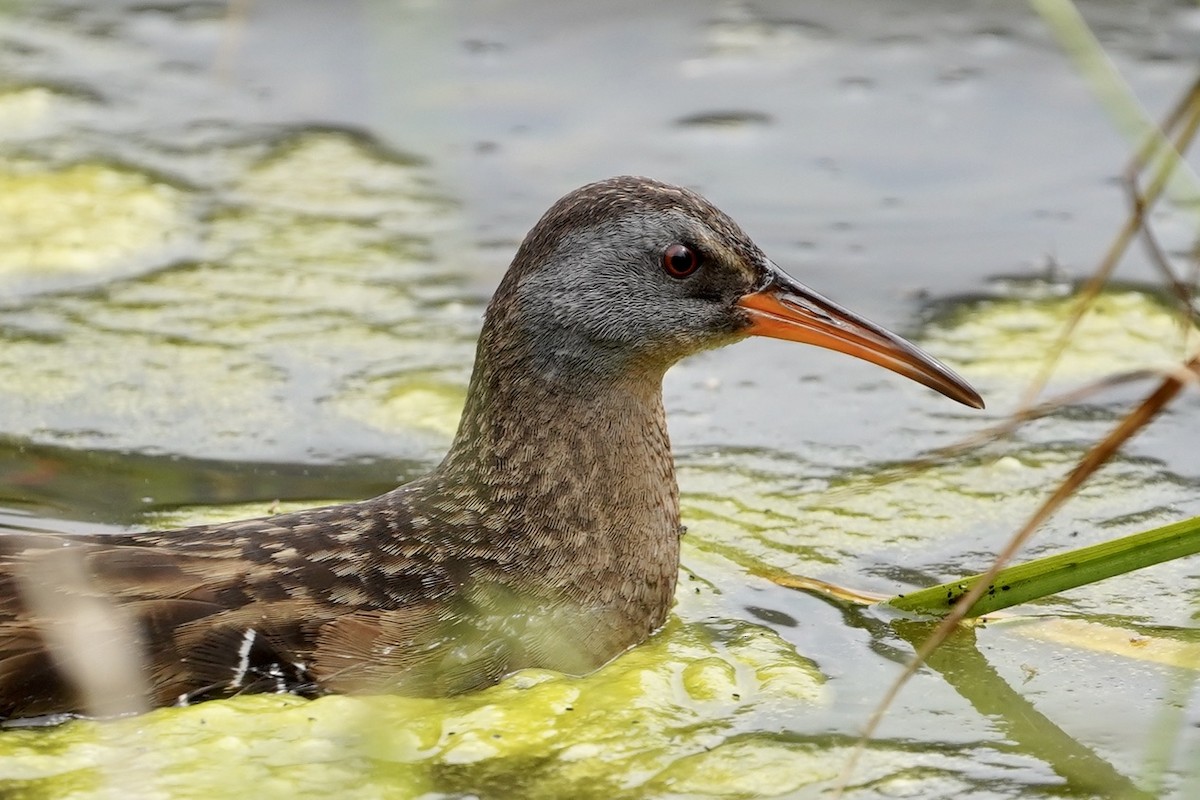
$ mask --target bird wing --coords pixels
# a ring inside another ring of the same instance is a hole
[[[136,656],[119,667],[139,674],[124,691],[141,693],[160,705],[251,691],[295,691],[311,695],[323,691],[398,687],[397,677],[437,666],[433,653],[449,641],[456,615],[442,600],[455,592],[456,572],[469,567],[444,561],[439,547],[410,536],[412,512],[401,498],[385,498],[254,520],[160,532],[75,537],[18,533],[0,535],[0,719],[90,710],[91,706],[80,685],[90,680],[89,665],[102,642],[125,637],[124,650]],[[449,689],[489,682],[500,665],[469,668],[488,676],[450,681]]]

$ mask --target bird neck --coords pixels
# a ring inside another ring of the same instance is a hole
[[[662,368],[628,369],[617,372],[580,369],[580,360],[598,363],[576,349],[556,360],[541,340],[536,346],[489,321],[483,331],[460,428],[446,458],[437,471],[444,485],[454,487],[457,496],[473,496],[490,515],[500,515],[514,546],[551,549],[573,547],[576,563],[588,565],[588,555],[601,560],[624,548],[629,558],[656,556],[677,559],[679,523],[678,494],[662,402]]]
[[[593,366],[601,362],[576,348],[560,360],[541,338],[536,346],[507,332],[494,317],[485,323],[459,431],[445,459],[431,475],[400,490],[423,518],[456,522],[438,529],[451,532],[459,551],[471,555],[471,583],[484,598],[481,607],[494,607],[493,593],[518,596],[554,610],[542,623],[561,652],[578,654],[584,661],[559,664],[559,668],[580,673],[596,667],[662,625],[673,602],[680,556],[679,498],[661,396],[662,369],[593,370],[579,367],[579,358]]]
[[[509,490],[524,491],[532,502],[538,492],[605,494],[605,485],[613,492],[655,481],[668,484],[673,497],[675,482],[661,391],[663,368],[610,369],[608,357],[593,358],[576,347],[546,347],[543,341],[536,347],[486,326],[481,337],[467,400],[455,439],[439,471],[445,476],[463,479],[484,479],[485,485],[502,486],[517,481]]]

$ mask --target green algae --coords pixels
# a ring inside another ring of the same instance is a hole
[[[889,574],[937,582],[988,566],[990,554],[1070,471],[1094,441],[1114,425],[1120,414],[1095,405],[1063,410],[1005,440],[951,457],[909,464],[869,464],[851,471],[836,471],[821,463],[803,463],[790,453],[730,450],[715,458],[686,453],[678,460],[683,512],[691,528],[690,542],[697,548],[724,555],[753,571],[768,574],[773,570],[844,583],[847,575],[867,575],[870,588],[886,593],[903,591],[903,584],[876,578]],[[921,330],[920,343],[984,386],[989,402],[1009,403],[1036,372],[1077,301],[1073,296],[1021,287],[1012,297],[960,303]],[[1176,315],[1153,294],[1129,289],[1103,292],[1067,349],[1055,378],[1067,385],[1098,379],[1115,371],[1150,366],[1168,368],[1200,341],[1194,328],[1185,335]],[[1119,455],[1085,485],[1072,500],[1070,522],[1052,521],[1031,549],[1035,554],[1078,545],[1176,520],[1173,504],[1188,491],[1186,478],[1166,473],[1157,461]],[[1173,588],[1188,575],[1185,565],[1162,565],[1152,577],[1119,578],[1077,590],[1060,603],[1076,609],[1090,607],[1176,617],[1187,614],[1188,599]]]
[[[318,130],[284,138],[266,151],[232,148],[219,155],[229,162],[251,159],[211,185],[178,190],[132,170],[97,164],[0,170],[3,209],[0,291],[5,270],[38,276],[51,266],[125,275],[96,290],[73,290],[26,298],[0,331],[0,409],[8,433],[35,441],[225,455],[253,449],[260,455],[283,447],[284,432],[302,426],[314,430],[351,431],[356,424],[446,437],[447,424],[410,400],[455,396],[464,382],[478,310],[467,307],[461,286],[442,277],[431,258],[431,235],[444,228],[448,205],[430,191],[416,162],[384,153],[360,136]],[[124,261],[151,262],[175,229],[194,231],[200,243],[185,258],[168,267],[129,278]],[[449,377],[433,391],[427,376],[434,367]],[[393,399],[382,418],[371,408],[380,395]]]
[[[103,290],[128,287],[120,312],[106,313],[109,297],[33,298],[29,314],[8,314],[4,325],[20,327],[0,333],[0,352],[13,337],[43,342],[58,337],[79,356],[73,360],[44,350],[25,351],[26,362],[0,375],[0,392],[31,396],[19,415],[0,401],[0,412],[19,438],[61,442],[71,446],[216,454],[216,457],[285,459],[305,463],[330,455],[401,453],[425,465],[437,457],[454,422],[456,393],[465,386],[471,343],[478,326],[479,300],[421,260],[430,254],[427,232],[437,229],[419,181],[396,178],[401,196],[359,189],[371,170],[397,162],[398,176],[416,162],[390,158],[358,137],[321,131],[273,142],[252,141],[241,152],[222,147],[208,153],[190,153],[188,141],[203,147],[231,132],[242,142],[260,136],[259,117],[237,110],[231,121],[221,100],[194,91],[196,83],[218,83],[221,95],[237,96],[243,82],[214,80],[207,48],[192,46],[219,37],[235,45],[226,51],[217,70],[228,75],[231,60],[239,77],[243,64],[289,64],[295,54],[279,48],[290,25],[268,36],[253,36],[253,53],[237,49],[237,20],[221,25],[224,9],[214,4],[189,4],[178,9],[149,4],[116,16],[97,15],[83,4],[67,9],[53,5],[37,23],[37,36],[5,31],[5,61],[29,72],[51,68],[55,74],[104,87],[105,108],[90,111],[119,119],[116,125],[93,116],[70,128],[72,108],[47,90],[24,90],[0,99],[0,138],[10,139],[10,131],[51,137],[40,152],[115,152],[172,170],[178,167],[195,185],[184,189],[197,238],[205,239],[178,259],[164,263],[153,247],[131,272],[144,276]],[[616,775],[604,774],[595,783],[555,781],[554,772],[563,766],[553,741],[531,737],[529,747],[506,758],[503,751],[476,759],[478,747],[466,747],[451,758],[419,755],[402,760],[356,736],[377,716],[373,710],[360,714],[362,700],[308,704],[286,698],[244,698],[244,711],[236,703],[202,707],[209,724],[200,727],[198,709],[162,712],[174,729],[154,715],[128,722],[130,731],[145,722],[146,735],[119,739],[119,746],[102,747],[101,726],[85,728],[98,766],[75,767],[46,752],[48,735],[22,754],[37,766],[41,779],[5,783],[0,796],[231,796],[397,797],[447,794],[485,797],[816,796],[825,787],[812,785],[814,777],[834,773],[849,749],[836,743],[854,734],[866,707],[854,705],[823,719],[819,708],[777,701],[735,710],[737,730],[721,738],[699,728],[703,748],[680,747],[661,771],[654,764],[619,757],[610,763]],[[831,475],[830,463],[862,462],[857,451],[840,447],[827,459],[815,453],[811,462],[796,456],[794,442],[782,443],[776,471],[760,469],[760,456],[722,452],[718,465],[683,455],[686,522],[692,527],[684,550],[689,569],[704,569],[728,593],[743,582],[754,582],[730,563],[723,571],[707,566],[710,550],[759,555],[768,564],[813,571],[847,582],[878,580],[879,570],[899,562],[918,574],[958,569],[965,551],[974,558],[1004,536],[1010,501],[1013,516],[1065,462],[1060,454],[1078,453],[1080,442],[1099,425],[1078,425],[1078,411],[1049,420],[1032,442],[1017,441],[1011,454],[962,459],[947,469],[970,468],[972,479],[959,481],[937,469],[912,478],[919,490],[881,478],[881,464]],[[996,197],[995,173],[952,158],[947,168],[946,152],[895,159],[902,137],[882,137],[882,149],[860,140],[820,160],[821,170],[839,173],[836,185],[803,171],[805,198],[797,204],[794,181],[784,181],[785,203],[768,195],[770,181],[746,158],[739,174],[761,206],[779,208],[788,221],[776,226],[777,241],[803,235],[817,259],[857,263],[862,249],[874,254],[874,265],[920,263],[926,255],[945,264],[960,257],[969,282],[988,259],[1005,260],[1007,244],[1029,253],[1030,241],[1057,241],[1067,258],[1094,204],[1087,192],[1040,192],[1047,211],[985,214],[988,223],[956,226]],[[671,53],[671,65],[691,74],[741,72],[750,60],[815,66],[816,84],[839,90],[857,105],[886,113],[895,87],[902,88],[898,120],[916,97],[937,116],[948,109],[921,83],[933,78],[957,94],[951,116],[965,120],[974,131],[996,128],[970,124],[987,118],[989,91],[1005,88],[994,79],[1038,51],[1038,37],[1029,37],[1022,18],[975,14],[940,15],[931,35],[920,13],[884,22],[865,48],[834,18],[823,21],[760,20],[751,8],[725,8],[715,19],[682,27],[683,43],[700,30],[718,50],[718,62],[701,56],[695,48],[649,47],[645,52]],[[1082,782],[1059,770],[1049,750],[1024,744],[1005,729],[971,728],[971,714],[938,707],[935,690],[914,705],[915,714],[898,713],[902,727],[895,747],[876,746],[856,775],[851,797],[1100,796],[1118,783]],[[594,125],[568,125],[548,136],[535,125],[534,137],[521,127],[514,136],[496,132],[480,144],[496,154],[476,160],[468,155],[470,181],[510,180],[512,167],[526,167],[506,192],[543,191],[549,196],[567,171],[554,169],[560,163],[585,171],[605,170]],[[1138,515],[1147,525],[1169,512],[1169,505],[1194,494],[1194,487],[1180,485],[1161,463],[1125,461],[1115,467],[1128,479],[1104,484],[1115,496],[1072,508],[1070,522],[1050,532],[1086,535],[1093,526],[1121,524]],[[1043,712],[1060,710],[1069,692],[1104,698],[1104,717],[1119,721],[1119,737],[1100,729],[1094,740],[1104,742],[1120,763],[1136,762],[1140,738],[1135,715],[1127,713],[1138,701],[1153,704],[1153,690],[1106,680],[1089,692],[1075,685],[1048,692],[1040,682],[1053,671],[1077,676],[1080,687],[1097,675],[1092,659],[1085,665],[1067,661],[1059,648],[1042,664],[1042,675],[1029,688]],[[226,376],[215,352],[201,363],[181,362],[175,383],[157,376],[151,391],[168,393],[145,401],[164,406],[143,425],[126,418],[81,412],[114,384],[133,387],[141,380],[136,365],[144,362],[166,375],[179,354],[166,343],[239,348],[252,352],[244,388],[232,386],[238,373]],[[795,632],[801,645],[844,672],[834,684],[844,696],[855,675],[865,672],[868,691],[891,674],[879,632],[843,648],[829,640],[859,636],[858,620],[833,623]],[[434,97],[435,113],[458,107],[459,98],[412,79],[428,73],[428,60],[391,64],[383,83],[393,117],[386,122],[399,141],[420,142],[420,131],[441,123],[411,102],[410,84],[425,98]],[[522,25],[521,42],[507,38],[502,25],[493,41],[465,42],[473,58],[500,59],[518,71],[500,70],[506,98],[519,100],[519,115],[542,119],[547,97],[567,96],[567,84],[529,93],[529,34],[546,27]],[[950,357],[972,379],[981,381],[994,409],[1023,375],[1032,349],[1017,348],[1016,362],[1000,358],[977,371],[971,361],[991,341],[988,329],[963,339]],[[895,253],[871,213],[881,185],[893,194],[883,202],[911,207],[895,223],[919,243],[920,253]],[[732,671],[728,661],[699,650],[693,671],[701,700],[717,700]],[[950,415],[933,406],[913,431],[880,425],[879,435],[906,437],[891,456],[928,445]],[[168,518],[145,518],[147,525],[170,525],[269,513],[271,504],[183,510],[172,523]],[[97,352],[86,347],[92,318],[128,336],[102,340],[128,358],[129,366],[99,354],[100,378],[81,375]],[[1119,592],[1139,613],[1156,614],[1160,598],[1180,594],[1179,585],[1123,586]],[[679,612],[690,624],[715,616],[727,624],[747,615],[728,594],[713,610]],[[273,107],[289,91],[259,67],[252,104]],[[911,209],[937,194],[962,200],[926,227]],[[357,57],[341,59],[317,83],[303,90],[311,98],[359,66]],[[370,61],[380,53],[419,53],[376,32],[362,44]],[[1062,373],[1069,382],[1100,377],[1112,363],[1111,352],[1076,373]],[[1109,27],[1134,46],[1145,43],[1145,32],[1115,15]],[[702,164],[711,155],[707,146],[691,152],[668,146],[676,166]],[[213,411],[182,404],[173,423],[170,408],[175,394],[194,393],[213,404]],[[1046,164],[1022,146],[1024,173],[1045,185]],[[172,127],[179,104],[203,98],[196,122]],[[1084,120],[1068,95],[1054,87],[1051,111]],[[371,15],[370,22],[421,30],[412,14]],[[340,293],[347,285],[403,283],[412,300],[390,290]],[[473,719],[474,745],[487,744],[486,721],[504,716],[484,709]],[[581,739],[566,755],[577,760],[603,758],[600,746]],[[1159,75],[1181,65],[1170,51],[1142,60]],[[797,84],[776,68],[759,77],[766,92],[781,74],[786,96],[795,99]],[[853,240],[822,230],[834,217],[854,221]],[[824,105],[830,129],[868,130]],[[415,450],[393,435],[418,430],[429,433],[429,445]],[[71,507],[99,490],[86,475],[78,476]],[[386,216],[393,242],[381,234],[370,247],[363,240],[377,233],[369,215]],[[1016,672],[1022,653],[1005,646],[993,659]],[[573,55],[586,55],[609,38],[568,42]],[[335,719],[324,719],[325,740],[313,734],[306,708]],[[374,439],[351,439],[343,421],[360,421]],[[145,127],[144,120],[120,120],[135,105],[157,116]],[[196,738],[193,729],[230,724],[232,733]],[[133,134],[119,145],[92,133],[102,128]],[[1072,214],[1078,223],[1048,227],[1044,215]],[[333,280],[305,281],[308,271],[338,273],[345,287]],[[1048,303],[1046,319],[1060,325],[1063,303]],[[764,604],[796,612],[778,592]],[[262,267],[255,265],[256,249],[277,235],[279,246],[263,247]],[[964,69],[942,70],[936,62],[967,59]],[[410,187],[418,196],[411,216],[402,210]],[[353,94],[339,99],[361,110],[361,100],[380,101]],[[325,203],[324,185],[332,197],[351,193],[344,204]],[[375,264],[369,278],[357,272],[360,259]],[[389,266],[389,248],[403,254],[400,268]],[[204,429],[219,424],[229,437],[213,438]],[[86,741],[74,744],[63,734],[63,749],[85,750]],[[774,120],[781,131],[795,131],[785,115]],[[262,406],[231,410],[222,399]],[[58,399],[39,410],[37,392]],[[670,734],[686,743],[691,729],[672,729]],[[995,705],[979,713],[991,719],[1004,716]],[[352,13],[337,16],[352,28],[361,21]],[[445,705],[432,705],[431,718],[451,713]],[[160,281],[145,275],[147,265],[163,270]],[[466,155],[453,145],[427,152]],[[16,759],[0,758],[3,769],[17,770]],[[1037,125],[1017,126],[1038,141]],[[767,384],[793,399],[781,380]],[[280,450],[277,441],[301,442],[295,449]],[[926,343],[941,356],[948,351],[930,338]],[[402,730],[405,723],[393,716],[383,723]],[[579,95],[602,109],[604,97]],[[0,273],[0,293],[15,283]],[[1038,228],[1033,237],[1002,234]],[[612,725],[630,720],[620,711],[612,715]],[[655,33],[671,42],[673,25]],[[466,130],[455,114],[455,140]],[[1116,353],[1127,344],[1124,334],[1115,337]],[[247,206],[272,208],[269,219]],[[1028,194],[1010,180],[1008,194]],[[552,714],[523,718],[531,726]],[[1055,164],[1051,178],[1071,173]],[[979,164],[995,162],[995,146]],[[348,441],[344,451],[329,447],[331,442]],[[848,48],[856,65],[838,57]],[[1087,738],[1087,724],[1070,726]],[[166,147],[154,143],[155,135],[171,140]],[[147,58],[147,45],[165,54]],[[845,438],[854,447],[862,442],[852,433]],[[1110,516],[1122,498],[1130,505]],[[25,58],[17,47],[33,41]],[[116,265],[95,272],[103,280]],[[237,258],[240,270],[222,271]],[[853,253],[837,251],[843,243],[853,246]],[[313,250],[306,249],[306,234],[312,233]],[[1006,121],[1013,116],[1013,107],[1002,109]],[[383,109],[371,108],[377,125]],[[812,115],[797,115],[803,128]],[[268,500],[276,487],[260,490]],[[884,588],[896,588],[890,574]],[[927,729],[920,720],[936,717]],[[1012,364],[1022,364],[1021,371],[1009,371]]]
[[[311,131],[301,133],[281,143],[238,179],[231,192],[237,199],[254,208],[270,207],[291,209],[302,214],[360,218],[384,227],[401,220],[409,233],[437,229],[436,211],[442,210],[441,204],[431,207],[432,190],[429,181],[418,168],[423,165],[419,159],[385,153],[365,139],[339,131]]]
[[[38,86],[17,87],[0,91],[0,126],[9,131],[16,129],[32,129],[48,116],[56,98],[55,93],[46,87]]]
[[[78,87],[70,89],[46,85],[9,86],[0,91],[0,139],[21,138],[49,134],[68,120],[94,104],[96,97]]]
[[[426,429],[448,440],[455,433],[465,397],[465,390],[461,383],[452,380],[437,372],[411,372],[404,375],[391,376],[390,380],[380,376],[345,394],[338,399],[339,410],[345,414],[364,421],[381,430],[393,430],[411,427]]]
[[[692,796],[742,796],[756,780],[735,770],[723,748],[738,758],[748,750],[743,737],[766,720],[800,713],[829,702],[822,672],[771,629],[731,617],[714,581],[695,576],[681,585],[675,614],[661,632],[588,677],[574,677],[541,670],[525,670],[482,692],[446,699],[329,696],[312,702],[289,696],[247,696],[107,722],[75,721],[50,729],[11,730],[0,734],[0,792],[31,798],[96,798],[120,795],[179,798],[235,797],[252,784],[258,797],[410,798],[436,792],[494,797],[643,797],[668,795],[683,785]],[[278,503],[185,509],[146,516],[148,525],[171,527],[289,511],[310,504]],[[772,784],[802,786],[831,779],[829,765],[811,757],[762,774],[758,794],[768,795]],[[692,567],[724,583],[726,563],[697,552]],[[749,745],[761,760],[780,753],[768,745]]]
[[[762,716],[783,709],[792,714],[828,702],[823,676],[770,629],[735,620],[714,620],[712,595],[690,589],[680,593],[679,615],[650,640],[590,676],[579,678],[538,670],[521,671],[492,689],[448,699],[331,696],[311,702],[288,696],[247,696],[180,709],[162,709],[140,717],[106,722],[77,721],[46,730],[12,730],[0,735],[0,791],[21,791],[25,797],[101,797],[135,785],[140,795],[181,798],[233,797],[252,784],[259,797],[416,797],[431,791],[499,796],[546,797],[656,796],[666,787],[692,782],[691,794],[726,797],[746,790],[747,779],[708,754],[734,742]],[[829,767],[800,761],[786,771],[793,786],[829,779]]]
[[[1079,301],[1075,296],[1023,287],[1009,296],[955,305],[953,312],[923,330],[923,343],[973,379],[987,381],[992,393],[1008,388],[1017,391],[1037,374]],[[1094,380],[1113,373],[1135,369],[1172,367],[1200,347],[1200,332],[1193,325],[1181,326],[1179,316],[1150,293],[1128,289],[1111,289],[1100,294],[1081,319],[1055,369],[1055,379],[1076,382]]]
[[[214,524],[289,513],[319,506],[335,504],[346,500],[330,500],[326,502],[316,501],[275,501],[267,503],[241,503],[213,506],[184,506],[145,514],[142,521],[146,527],[157,530],[165,530],[197,525]]]
[[[683,492],[683,515],[690,525],[690,539],[699,546],[722,550],[726,547],[794,573],[831,578],[849,571],[847,564],[882,559],[889,562],[924,561],[966,531],[994,530],[998,534],[1035,508],[1047,489],[1071,470],[1085,448],[1024,444],[1014,454],[965,457],[910,469],[877,467],[835,477],[820,485],[798,487],[792,476],[749,466],[741,456],[727,456],[719,466],[681,460],[679,479]],[[1167,513],[1163,505],[1180,491],[1176,481],[1165,477],[1152,465],[1136,459],[1118,459],[1082,490],[1073,502],[1077,517],[1105,520],[1128,514],[1132,500],[1156,513],[1128,520],[1123,527],[1138,526]]]
[[[133,170],[95,163],[78,164],[54,170],[27,164],[0,162],[0,274],[40,274],[48,272],[98,272],[118,267],[130,260],[144,261],[167,248],[173,239],[191,231],[184,193]]]
[[[965,528],[1001,531],[1071,465],[1082,450],[1078,426],[1055,431],[1064,441],[1020,443],[1015,452],[971,456],[910,471],[877,468],[827,476],[826,469],[756,452],[730,452],[717,461],[685,455],[680,460],[688,568],[712,577],[683,583],[675,616],[663,631],[593,675],[580,678],[539,671],[520,672],[492,689],[459,698],[331,697],[312,702],[286,697],[244,697],[108,723],[76,722],[46,731],[9,731],[0,736],[0,788],[30,797],[102,797],[134,786],[148,797],[234,797],[251,784],[259,796],[417,797],[438,793],[501,797],[749,797],[782,795],[829,783],[846,753],[826,743],[774,740],[761,731],[829,703],[820,672],[769,628],[744,622],[713,587],[741,583],[755,564],[838,580],[873,564],[963,563],[954,543]],[[444,371],[401,370],[362,377],[361,396],[336,397],[340,413],[361,414],[381,429],[417,424],[448,436],[462,400]],[[1152,463],[1131,459],[1115,462],[1075,501],[1077,517],[1104,520],[1127,514],[1132,495],[1155,514],[1177,491]],[[916,768],[913,756],[881,746],[871,749],[862,772],[881,790],[937,786],[938,779]],[[147,526],[168,527],[257,516],[312,504],[265,504],[190,508],[145,517]],[[1147,611],[1142,593],[1116,583],[1074,603]],[[222,343],[235,352],[258,337],[229,326],[206,333],[234,337]],[[270,290],[252,286],[239,296],[247,303],[270,302]],[[139,291],[159,291],[164,284],[139,280]],[[423,392],[438,402],[417,404]],[[203,326],[200,316],[179,323]]]

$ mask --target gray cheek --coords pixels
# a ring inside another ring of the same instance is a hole
[[[557,328],[568,328],[603,338],[624,339],[633,333],[633,321],[648,319],[655,308],[648,295],[657,294],[657,287],[647,283],[643,265],[630,263],[643,254],[635,254],[626,248],[614,249],[586,248],[577,243],[566,242],[544,267],[523,277],[517,288],[516,296],[522,321]]]
[[[524,328],[544,336],[553,328],[562,340],[587,340],[603,348],[624,347],[633,351],[664,342],[675,342],[681,337],[707,337],[714,329],[714,304],[689,297],[685,286],[659,268],[660,251],[682,237],[677,231],[683,224],[662,212],[649,216],[632,215],[572,232],[561,240],[549,258],[537,270],[523,276],[516,293]],[[695,350],[711,345],[696,340]]]

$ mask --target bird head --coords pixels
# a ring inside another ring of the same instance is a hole
[[[615,377],[637,369],[660,373],[686,355],[756,335],[801,342],[846,353],[892,370],[972,407],[983,407],[982,398],[964,380],[911,343],[814,292],[778,268],[731,218],[693,191],[643,178],[618,177],[583,186],[558,200],[526,236],[488,311],[489,325],[502,327],[534,357],[535,367],[544,375],[566,379]]]

